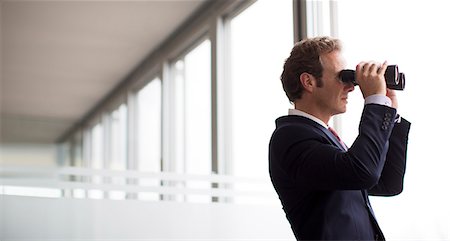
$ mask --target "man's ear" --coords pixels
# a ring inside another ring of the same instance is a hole
[[[310,74],[305,72],[301,74],[299,78],[300,84],[303,86],[304,90],[311,93],[313,90],[314,85],[315,87],[315,77]]]

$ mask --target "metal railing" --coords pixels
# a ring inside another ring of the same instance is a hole
[[[40,196],[44,197],[67,198],[136,199],[143,199],[158,201],[169,201],[230,202],[243,202],[247,201],[264,203],[278,201],[271,185],[269,178],[251,178],[212,174],[208,175],[199,175],[162,172],[158,173],[129,170],[112,170],[71,167],[48,168],[36,167],[2,167],[0,171],[0,194],[9,195]]]

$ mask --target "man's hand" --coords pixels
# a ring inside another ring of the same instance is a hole
[[[368,97],[368,96],[377,94],[382,95],[386,95],[387,91],[385,79],[384,75],[387,68],[387,62],[384,62],[380,67],[379,63],[373,62],[360,62],[356,67],[356,71],[355,76],[357,84],[358,83],[364,98]]]

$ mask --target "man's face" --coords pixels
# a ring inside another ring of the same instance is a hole
[[[322,78],[323,86],[316,88],[314,94],[316,102],[324,114],[331,116],[345,112],[347,103],[348,93],[354,90],[353,84],[348,83],[344,83],[340,80],[339,75],[340,71],[345,68],[345,64],[341,55],[340,51],[333,51],[333,52],[321,55],[321,60],[323,68],[324,68]]]

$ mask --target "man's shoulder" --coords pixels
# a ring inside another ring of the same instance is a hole
[[[284,115],[286,116],[282,116],[276,119],[275,124],[276,122],[276,127],[290,126],[294,126],[299,127],[304,126],[306,127],[315,126],[317,123],[305,117],[297,115]]]
[[[282,136],[284,137],[289,136],[302,137],[313,135],[318,135],[316,134],[322,135],[324,127],[317,123],[305,117],[294,115],[288,115],[279,117],[276,121],[276,128],[272,136]]]

